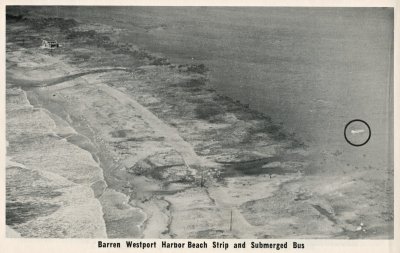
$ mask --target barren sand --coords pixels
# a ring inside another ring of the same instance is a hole
[[[7,23],[7,156],[10,161],[7,166],[7,225],[24,237],[84,237],[207,238],[383,238],[392,237],[392,200],[387,197],[392,190],[392,175],[383,178],[374,176],[386,172],[385,168],[372,168],[360,169],[345,165],[334,155],[316,158],[310,156],[306,145],[294,136],[286,133],[269,118],[217,93],[207,85],[208,71],[204,65],[176,65],[161,57],[139,49],[133,45],[118,44],[118,32],[98,24],[88,25],[62,19],[48,19],[44,23],[42,17],[29,17],[25,20],[16,16],[8,16]],[[40,41],[36,34],[55,37],[64,47],[51,51],[39,48]]]

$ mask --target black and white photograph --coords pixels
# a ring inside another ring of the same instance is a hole
[[[170,6],[110,6],[10,5],[5,6],[5,108],[6,153],[5,162],[5,238],[94,238],[105,241],[116,238],[177,240],[182,239],[253,239],[255,243],[245,248],[268,248],[271,239],[394,240],[394,7]]]

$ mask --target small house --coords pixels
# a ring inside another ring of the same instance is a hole
[[[41,48],[46,49],[54,49],[59,47],[59,45],[57,41],[55,40],[42,40],[42,44]]]

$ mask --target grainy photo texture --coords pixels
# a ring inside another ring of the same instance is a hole
[[[6,237],[49,238],[228,238],[393,239],[393,8],[206,7],[64,6],[6,6],[6,127],[7,149],[6,178]]]

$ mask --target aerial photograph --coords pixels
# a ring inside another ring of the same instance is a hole
[[[394,8],[285,7],[59,6],[33,6],[7,5],[6,10],[5,51],[6,129],[5,228],[7,237],[46,238],[252,239],[394,239],[393,94]]]

